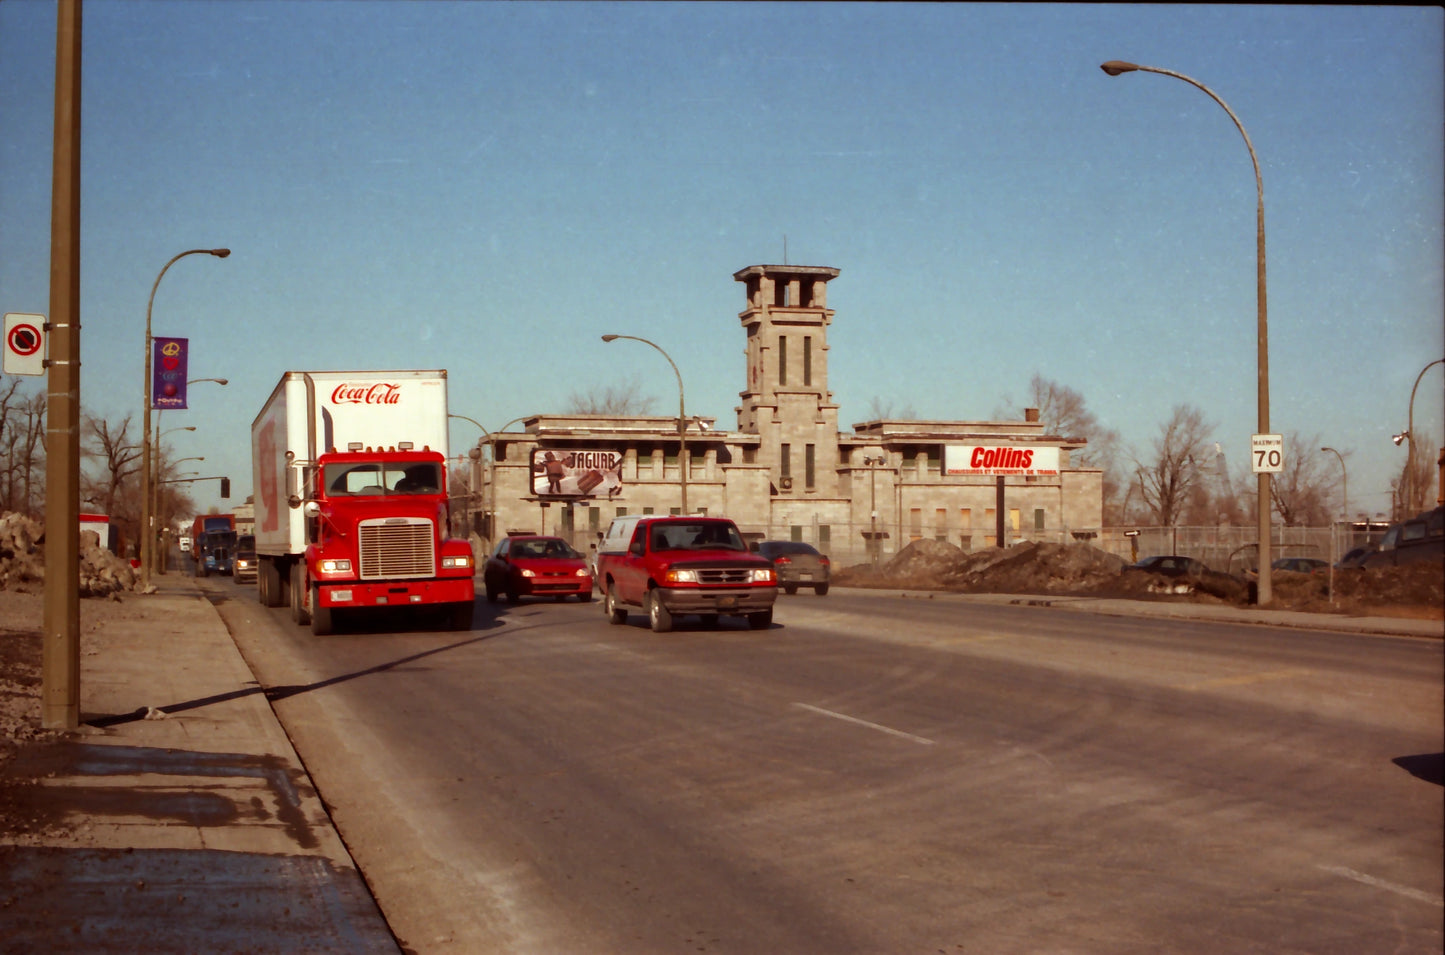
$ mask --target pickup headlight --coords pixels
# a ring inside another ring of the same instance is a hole
[[[693,570],[668,570],[664,578],[667,583],[675,584],[680,583],[699,583],[697,571]]]
[[[752,583],[774,583],[776,579],[774,569],[770,567],[764,568],[754,569],[752,573]]]
[[[324,574],[347,573],[351,572],[351,561],[348,559],[328,559],[320,562],[319,567],[319,571]]]
[[[441,565],[443,569],[463,569],[472,567],[472,558],[469,556],[455,556],[447,557],[443,556]]]

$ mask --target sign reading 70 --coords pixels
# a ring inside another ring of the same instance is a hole
[[[1278,434],[1253,434],[1251,441],[1251,452],[1252,472],[1257,473],[1278,473],[1283,471],[1283,437]]]

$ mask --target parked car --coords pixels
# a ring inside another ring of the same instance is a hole
[[[1373,542],[1366,545],[1353,548],[1344,555],[1335,565],[1336,570],[1357,570],[1363,568],[1365,559],[1376,551],[1377,547]]]
[[[1362,565],[1366,569],[1445,559],[1445,506],[1439,506],[1429,511],[1390,526],[1379,543],[1377,551],[1364,559]]]
[[[1176,555],[1159,555],[1143,559],[1125,568],[1126,571],[1142,571],[1165,576],[1173,576],[1202,577],[1207,571],[1206,565],[1198,559]]]
[[[256,581],[257,575],[257,561],[254,535],[239,535],[236,542],[232,567],[233,581],[239,583]]]
[[[523,596],[549,596],[561,600],[573,595],[583,602],[593,600],[593,576],[584,557],[562,538],[538,535],[516,535],[503,538],[496,546],[486,562],[483,573],[484,588],[489,601],[495,603],[503,593],[509,602],[516,603]]]
[[[1327,572],[1330,564],[1323,559],[1300,557],[1285,557],[1273,561],[1271,565],[1272,569],[1298,573],[1309,574]]]
[[[817,596],[827,595],[830,584],[830,560],[809,544],[791,541],[765,540],[754,544],[751,549],[773,562],[776,573],[778,586],[787,594],[795,594],[801,585],[811,587]]]

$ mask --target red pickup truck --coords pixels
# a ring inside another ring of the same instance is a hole
[[[670,631],[678,614],[699,614],[705,626],[715,625],[720,615],[745,616],[752,630],[770,627],[778,582],[770,561],[750,553],[734,522],[723,518],[664,516],[629,516],[615,519],[598,550],[596,577],[603,596],[603,609],[612,624],[625,624],[630,606],[644,610],[654,633]]]

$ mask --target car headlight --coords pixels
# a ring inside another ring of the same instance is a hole
[[[752,578],[752,583],[773,583],[776,579],[775,573],[773,567],[753,569]]]
[[[585,568],[579,568],[574,571],[574,576],[584,577],[591,576],[589,570]]]
[[[339,573],[349,573],[351,570],[351,561],[348,559],[328,559],[320,562],[319,567],[320,572],[328,574]]]
[[[669,583],[698,583],[699,581],[697,570],[669,570],[665,575],[665,580]]]
[[[472,558],[469,556],[459,556],[447,557],[443,556],[441,565],[443,569],[463,569],[472,567]]]
[[[525,578],[532,578],[536,576],[535,571],[527,568],[522,568],[520,571],[520,575]]]

